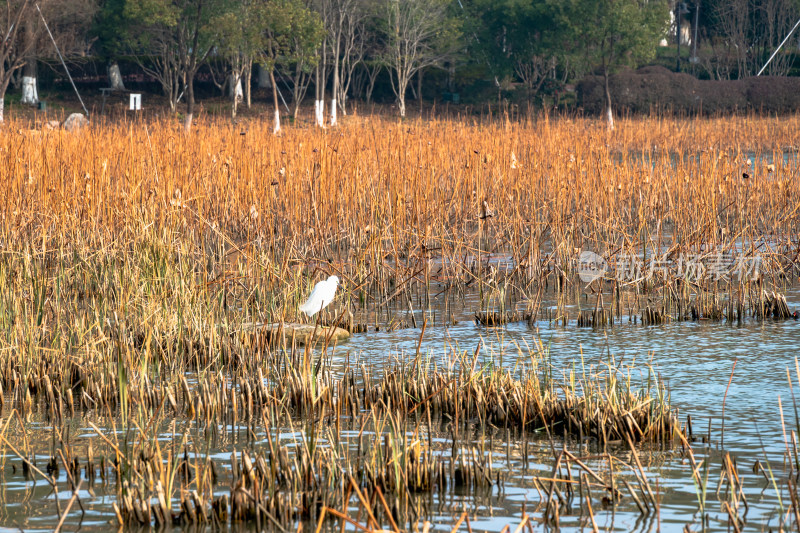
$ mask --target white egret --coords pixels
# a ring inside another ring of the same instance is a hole
[[[313,316],[327,306],[334,298],[339,282],[339,278],[335,275],[329,277],[327,280],[318,282],[312,291],[307,301],[300,306],[300,310],[309,316]]]

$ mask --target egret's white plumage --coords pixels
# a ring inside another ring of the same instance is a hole
[[[318,282],[312,291],[307,301],[300,306],[300,310],[309,316],[313,316],[329,304],[334,298],[340,279],[336,276],[330,276],[327,280]]]

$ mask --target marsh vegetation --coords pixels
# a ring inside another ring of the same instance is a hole
[[[725,451],[724,412],[705,429],[692,422],[691,400],[674,396],[655,358],[606,350],[583,358],[585,335],[608,338],[615,331],[663,331],[685,324],[732,332],[773,328],[777,337],[796,338],[794,286],[799,266],[800,185],[794,133],[799,119],[735,118],[708,120],[621,119],[612,133],[599,120],[503,117],[402,121],[356,116],[334,129],[289,128],[276,137],[267,123],[201,123],[189,133],[167,121],[106,124],[76,132],[42,132],[14,122],[0,140],[5,175],[0,213],[0,363],[4,500],[12,505],[0,525],[50,529],[63,523],[91,527],[253,527],[281,531],[293,529],[428,530],[429,522],[467,529],[503,529],[493,517],[500,502],[525,489],[525,499],[508,512],[510,527],[597,527],[654,528],[664,514],[679,522],[659,471],[666,464],[690,465],[681,473],[697,494],[682,523],[693,529],[744,528],[756,480],[767,479],[767,512],[752,512],[753,524],[789,530],[798,528],[796,421],[783,420],[782,445],[745,467]],[[285,326],[309,320],[297,310],[315,284],[333,274],[342,281],[335,301],[311,321],[318,341],[300,344]],[[547,330],[574,337],[571,360],[553,356]],[[777,355],[789,382],[797,379],[792,352]],[[334,340],[321,326],[339,326],[352,332],[351,341]],[[369,351],[369,345],[388,338],[405,339],[403,347]],[[792,397],[760,408],[774,414],[791,413]],[[595,255],[590,269],[580,260],[584,251]],[[615,513],[633,520],[614,527]]]

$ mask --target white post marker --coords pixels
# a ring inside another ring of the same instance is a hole
[[[141,110],[141,93],[131,93],[130,95],[130,99],[129,110]]]
[[[21,102],[30,105],[39,103],[39,101],[37,89],[36,78],[29,76],[23,76],[22,81],[22,97]]]

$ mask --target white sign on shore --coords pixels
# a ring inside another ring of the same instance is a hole
[[[141,110],[141,93],[131,93],[130,96],[130,103],[129,110]]]

